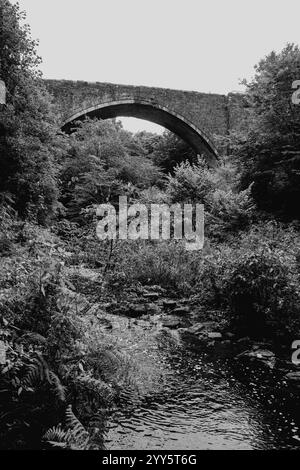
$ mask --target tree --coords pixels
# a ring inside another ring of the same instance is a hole
[[[292,103],[292,82],[299,78],[300,62],[300,51],[297,45],[289,44],[279,53],[273,52],[260,61],[256,68],[256,74],[252,82],[246,83],[247,89],[246,95],[250,111],[249,131],[235,143],[236,153],[236,159],[242,174],[242,187],[246,188],[253,180],[252,193],[259,208],[272,213],[285,220],[300,218],[299,202],[300,194],[300,107]]]
[[[91,205],[109,202],[117,204],[119,195],[126,195],[136,197],[139,192],[155,183],[159,184],[163,176],[161,172],[145,154],[137,138],[129,132],[122,129],[118,124],[109,121],[87,120],[80,123],[69,139],[67,152],[62,161],[62,166],[60,174],[62,202],[68,210],[68,214],[78,218],[81,210]]]
[[[160,166],[165,172],[173,172],[175,166],[187,160],[194,164],[197,160],[197,155],[193,149],[185,142],[177,136],[169,131],[165,131],[163,135],[159,137],[156,141],[150,140],[153,149],[150,155],[156,165]]]
[[[57,194],[55,159],[55,155],[59,150],[59,140],[54,112],[49,95],[43,85],[38,67],[41,59],[36,55],[36,42],[31,39],[28,25],[22,26],[26,15],[20,11],[18,4],[13,5],[7,0],[0,0],[0,16],[1,20],[0,29],[0,77],[5,81],[7,89],[7,106],[0,116],[0,125],[3,130],[3,134],[0,141],[0,192],[7,192],[13,195],[15,207],[21,216],[32,217],[44,224],[55,211],[57,200]]]

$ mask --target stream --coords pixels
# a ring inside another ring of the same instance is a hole
[[[175,330],[163,328],[158,317],[151,317],[135,320],[120,316],[107,314],[107,318],[114,324],[110,334],[130,358],[132,382],[122,390],[118,404],[106,416],[105,446],[106,450],[189,449],[199,450],[206,449],[260,449],[297,448],[300,444],[299,430],[300,424],[299,404],[278,379],[277,372],[245,367],[239,367],[233,358],[219,352],[200,352],[182,340],[180,334]]]

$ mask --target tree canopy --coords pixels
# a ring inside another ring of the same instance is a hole
[[[288,44],[280,53],[273,52],[260,61],[256,68],[256,73],[254,78],[250,83],[246,83],[246,95],[250,112],[249,131],[239,137],[237,146],[235,140],[235,159],[240,168],[242,176],[242,184],[245,188],[253,181],[252,193],[260,209],[267,211],[287,220],[300,218],[299,206],[300,190],[300,107],[292,103],[292,82],[300,76],[300,51],[297,45]]]

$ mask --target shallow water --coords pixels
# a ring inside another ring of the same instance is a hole
[[[107,449],[250,449],[295,448],[299,443],[299,413],[293,405],[292,397],[288,395],[273,373],[237,367],[233,359],[223,358],[218,354],[207,354],[190,350],[175,331],[162,328],[158,319],[131,321],[123,317],[109,316],[114,326],[111,334],[122,344],[122,348],[130,356],[133,366],[132,383],[125,387],[118,404],[108,415],[105,437],[105,445]]]

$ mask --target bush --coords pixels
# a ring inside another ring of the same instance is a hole
[[[175,168],[174,176],[169,175],[166,193],[167,199],[172,202],[187,203],[199,203],[204,204],[205,211],[206,235],[218,241],[224,241],[231,235],[248,228],[253,220],[255,205],[251,196],[251,186],[245,190],[240,192],[237,191],[238,179],[235,168],[229,163],[225,161],[216,169],[209,169],[200,157],[197,163],[192,165],[188,162],[182,163]]]
[[[209,236],[220,240],[224,240],[229,235],[235,234],[240,231],[247,229],[250,225],[254,215],[254,204],[250,194],[251,188],[248,189],[239,193],[236,193],[232,191],[217,190],[210,194],[206,199],[207,214],[206,218],[207,224],[207,232]]]
[[[300,319],[299,302],[299,293],[297,287],[297,280],[292,277],[290,270],[285,261],[270,251],[240,252],[238,257],[232,261],[228,268],[224,281],[224,299],[228,306],[232,323],[236,328],[254,336],[271,336],[280,331],[291,330]]]
[[[171,201],[175,203],[194,203],[192,202],[204,203],[205,198],[214,187],[213,181],[211,180],[210,173],[205,164],[199,159],[197,164],[192,165],[188,162],[183,162],[175,168],[174,176],[170,175],[168,176],[167,189],[167,193]]]
[[[177,293],[189,293],[198,275],[198,254],[186,251],[184,242],[174,241],[163,242],[159,241],[155,242],[140,242],[124,244],[120,245],[118,252],[121,258],[116,266],[116,270],[122,273],[127,284],[135,283],[139,282],[145,285],[160,285],[165,288],[176,290]]]
[[[199,305],[205,308],[220,309],[224,308],[223,290],[224,274],[228,265],[228,261],[232,256],[232,250],[225,245],[214,245],[211,247],[205,247],[201,255],[198,265],[197,275],[195,279],[194,289],[193,289],[198,300]]]
[[[0,363],[0,389],[1,397],[0,412],[1,416],[0,431],[0,449],[27,449],[33,446],[39,449],[40,437],[47,427],[53,424],[53,419],[59,416],[60,408],[65,405],[65,391],[58,377],[48,365],[41,352],[43,345],[42,338],[33,333],[21,334],[16,338],[16,330],[4,327],[0,329],[0,339],[5,348],[4,360]],[[30,433],[27,431],[30,426]]]

